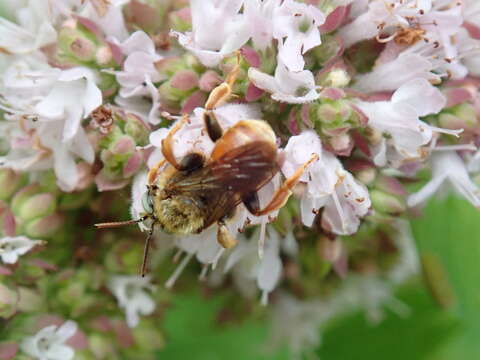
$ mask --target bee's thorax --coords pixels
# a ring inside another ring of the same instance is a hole
[[[190,199],[183,196],[172,196],[170,197],[156,197],[154,204],[154,210],[157,220],[162,228],[168,232],[175,234],[190,234],[197,233],[203,230],[204,220],[201,209]]]

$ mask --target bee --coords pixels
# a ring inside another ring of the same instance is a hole
[[[96,224],[96,228],[106,228],[138,223],[150,220],[150,227],[145,245],[141,276],[145,275],[150,242],[156,226],[169,233],[182,235],[197,234],[212,226],[217,226],[217,241],[223,248],[232,248],[236,243],[235,237],[230,234],[225,222],[233,216],[236,207],[242,202],[251,214],[257,216],[265,215],[282,207],[291,195],[291,191],[309,164],[318,159],[316,153],[276,190],[268,204],[261,209],[257,193],[279,170],[279,154],[277,150],[276,137],[270,125],[262,120],[242,120],[224,132],[215,116],[213,109],[228,100],[238,69],[238,65],[229,75],[226,81],[211,91],[206,103],[203,118],[207,135],[216,143],[208,159],[203,153],[191,152],[178,161],[174,155],[173,142],[175,135],[189,120],[188,115],[184,115],[172,128],[162,142],[161,149],[164,159],[151,168],[147,176],[147,186],[142,202],[146,214],[138,219],[120,222]]]

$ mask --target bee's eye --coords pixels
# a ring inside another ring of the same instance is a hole
[[[148,213],[153,213],[153,203],[151,195],[147,192],[145,192],[142,197],[142,203],[144,210]]]

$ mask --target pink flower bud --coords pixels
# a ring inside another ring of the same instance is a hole
[[[92,60],[95,56],[95,52],[96,48],[95,44],[91,41],[85,38],[81,38],[79,37],[74,40],[70,45],[70,49],[72,53],[78,60],[83,61],[88,61]]]
[[[135,151],[135,143],[131,137],[127,136],[122,136],[111,146],[110,147],[111,153],[115,155],[123,154],[127,154],[131,153]]]
[[[10,342],[2,342],[4,343],[0,343],[0,360],[11,360],[15,358],[17,354],[19,347],[16,343]]]
[[[247,102],[253,102],[257,100],[264,94],[264,90],[260,89],[250,82],[248,85],[246,93],[245,98]]]
[[[97,64],[101,65],[101,66],[109,64],[113,59],[113,55],[112,50],[110,46],[101,46],[96,52],[95,56]]]
[[[190,90],[198,86],[199,78],[197,73],[192,70],[183,70],[176,73],[170,81],[170,85],[174,88],[184,91]]]
[[[182,113],[191,113],[194,109],[198,107],[202,107],[205,104],[207,97],[206,93],[201,91],[196,91],[186,99],[182,107],[181,112]]]
[[[212,91],[215,87],[221,83],[222,83],[222,80],[218,73],[212,70],[208,70],[204,73],[203,73],[199,80],[199,88],[203,91],[208,92]]]
[[[322,235],[317,241],[317,251],[320,257],[325,260],[332,263],[336,262],[339,258],[342,252],[342,242],[339,240],[333,240],[328,238]]]
[[[6,203],[0,200],[0,234],[3,235],[10,236],[14,236],[16,233],[16,223],[15,218],[11,210]]]
[[[140,168],[143,162],[143,158],[140,152],[136,152],[129,158],[123,169],[123,176],[127,178],[133,176]]]

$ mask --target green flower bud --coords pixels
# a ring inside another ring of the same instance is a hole
[[[89,336],[89,345],[91,351],[94,355],[96,359],[101,360],[105,359],[112,360],[116,359],[115,355],[117,351],[113,341],[108,337],[98,333],[96,333]]]
[[[15,172],[13,170],[5,168],[1,168],[0,171],[0,200],[8,200],[25,182],[25,176]]]
[[[76,350],[75,353],[75,360],[97,360],[97,356],[96,358],[93,353],[92,355],[89,350]]]
[[[40,193],[32,196],[24,201],[22,203],[18,210],[15,214],[17,217],[21,218],[22,222],[34,219],[40,217],[44,217],[49,215],[53,213],[56,209],[56,198],[52,194],[44,193]]]
[[[36,312],[40,311],[45,308],[44,300],[40,294],[34,290],[26,287],[18,287],[17,292],[18,290],[18,298],[19,296],[18,305],[18,310],[24,312]]]
[[[96,45],[94,41],[92,41],[93,36],[87,37],[85,33],[80,30],[79,27],[71,28],[73,27],[64,27],[59,31],[58,40],[58,52],[57,56],[60,61],[72,62],[76,64],[87,64],[95,60],[96,52]]]
[[[475,108],[472,104],[467,103],[463,103],[446,110],[441,113],[438,117],[439,126],[450,129],[457,129],[462,128],[466,131],[473,130],[478,126],[478,122],[477,115]]]
[[[343,100],[324,100],[316,106],[311,107],[315,110],[311,117],[315,124],[320,126],[324,129],[336,129],[340,128],[351,127],[349,122],[354,114],[349,103]]]
[[[59,200],[58,207],[59,210],[71,210],[78,209],[83,206],[86,205],[91,198],[92,194],[91,188],[83,191],[70,193],[62,193]]]
[[[136,343],[138,347],[147,351],[153,351],[161,348],[164,344],[164,339],[162,333],[155,325],[154,321],[147,319],[143,319],[136,327],[132,329],[132,333]]]
[[[105,264],[108,271],[115,273],[135,273],[138,271],[143,252],[142,247],[139,243],[136,243],[124,241],[119,241],[117,240],[114,246],[108,253],[105,260]]]
[[[189,66],[186,64],[185,57],[171,57],[169,58],[163,59],[157,62],[155,66],[159,73],[161,75],[165,78],[169,78],[173,77],[176,72],[183,70],[190,70]]]
[[[0,318],[8,318],[15,314],[17,308],[18,296],[17,292],[14,291],[7,287],[7,286],[0,283]]]
[[[379,190],[375,189],[370,191],[370,196],[372,203],[374,209],[380,212],[393,215],[402,213],[406,210],[406,206],[404,202],[400,197],[386,193]]]
[[[190,90],[185,91],[172,86],[171,81],[167,81],[162,84],[158,89],[162,105],[168,108],[179,109],[182,102],[187,99],[187,97],[193,92]]]
[[[45,217],[39,218],[29,222],[23,226],[24,233],[28,236],[32,238],[46,239],[52,237],[63,225],[65,220],[63,215],[59,213],[54,213]]]
[[[322,41],[321,45],[317,46],[312,50],[312,54],[317,62],[321,65],[325,65],[328,61],[337,55],[341,48],[339,41],[333,36],[327,35],[322,36]]]
[[[133,114],[128,113],[126,116],[126,122],[124,130],[126,134],[132,137],[135,142],[137,146],[145,146],[148,142],[149,132],[150,134],[149,128],[139,117]]]
[[[188,9],[184,8],[177,11],[170,12],[169,15],[168,19],[172,29],[179,32],[184,32],[191,31],[191,20],[189,17]]]
[[[25,201],[27,201],[33,196],[41,192],[41,188],[39,184],[38,183],[34,183],[24,187],[13,196],[11,203],[11,207],[12,211],[16,214],[20,212],[20,210],[23,205]]]
[[[351,82],[351,77],[345,69],[339,68],[335,68],[325,73],[321,74],[321,76],[317,77],[318,84],[325,87],[329,87],[340,88],[345,87]]]

